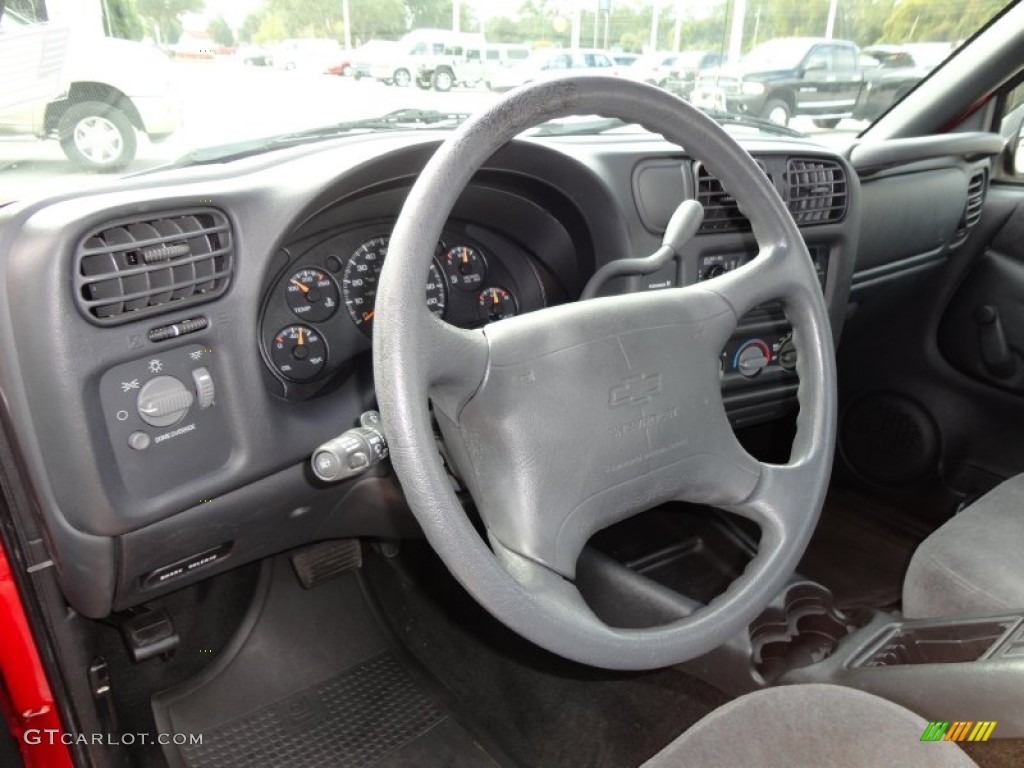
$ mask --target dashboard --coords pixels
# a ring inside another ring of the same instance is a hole
[[[178,169],[120,180],[115,185],[0,209],[0,286],[7,301],[0,309],[0,379],[6,423],[36,510],[38,566],[55,566],[68,601],[82,614],[99,618],[242,563],[325,538],[416,535],[418,530],[386,462],[354,480],[329,485],[316,479],[308,464],[313,449],[359,423],[360,414],[374,407],[371,349],[376,283],[405,196],[444,135],[416,132],[360,136],[246,158],[225,165]],[[663,290],[713,279],[755,257],[758,246],[745,217],[708,168],[658,137],[643,135],[517,139],[493,156],[452,209],[439,242],[421,244],[435,255],[423,278],[425,304],[443,320],[469,329],[577,299],[588,278],[603,264],[656,251],[670,215],[684,199],[698,199],[705,209],[705,221],[680,258],[655,274],[617,278],[603,288],[606,293]],[[743,141],[796,217],[821,281],[836,341],[841,331],[858,254],[862,203],[859,176],[845,157],[812,143],[790,138],[749,138]],[[771,421],[795,410],[798,379],[783,306],[766,304],[746,316],[720,357],[723,400],[735,426]]]

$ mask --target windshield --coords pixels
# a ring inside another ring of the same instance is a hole
[[[569,0],[212,0],[8,0],[0,24],[0,203],[58,192],[172,164],[211,162],[354,133],[418,130],[447,131],[514,88],[549,77],[600,75],[639,80],[661,87],[713,115],[732,132],[799,134],[824,142],[855,135],[890,108],[1000,10],[1002,0],[828,0],[796,7],[790,0],[675,2],[664,0],[616,0],[612,4]],[[612,121],[562,121],[539,132],[548,137],[641,129]],[[755,74],[771,72],[776,82],[759,81]]]

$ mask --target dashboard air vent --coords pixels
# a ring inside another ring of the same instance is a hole
[[[133,218],[107,224],[87,235],[77,249],[74,280],[77,303],[89,319],[100,325],[113,325],[211,300],[225,292],[231,275],[233,250],[231,229],[227,217],[217,209],[204,208]]]
[[[958,246],[964,242],[972,229],[980,220],[985,199],[987,184],[987,172],[983,170],[972,176],[968,184],[967,197],[964,211],[953,240],[953,245]]]
[[[704,217],[698,232],[734,232],[750,230],[750,223],[740,211],[734,197],[725,190],[720,180],[711,174],[702,163],[696,163],[697,201],[704,207]]]
[[[790,159],[787,164],[788,194],[788,208],[799,226],[828,223],[840,221],[845,215],[848,195],[846,175],[842,166],[835,161],[816,159]]]

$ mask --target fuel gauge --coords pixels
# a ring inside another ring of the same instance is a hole
[[[302,325],[293,325],[285,328],[275,335],[271,349],[271,357],[274,366],[281,375],[293,381],[304,382],[312,380],[322,372],[326,364],[327,358],[326,345],[321,335],[310,327]]]
[[[513,294],[501,287],[493,286],[484,289],[478,296],[478,315],[481,320],[491,322],[515,316],[518,312],[517,302]]]

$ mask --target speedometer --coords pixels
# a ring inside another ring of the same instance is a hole
[[[343,273],[342,292],[344,302],[353,322],[367,333],[371,331],[375,310],[375,302],[379,278],[390,239],[382,235],[365,242],[349,257]],[[435,315],[443,316],[446,306],[446,285],[437,262],[431,261],[425,292],[427,306]]]

